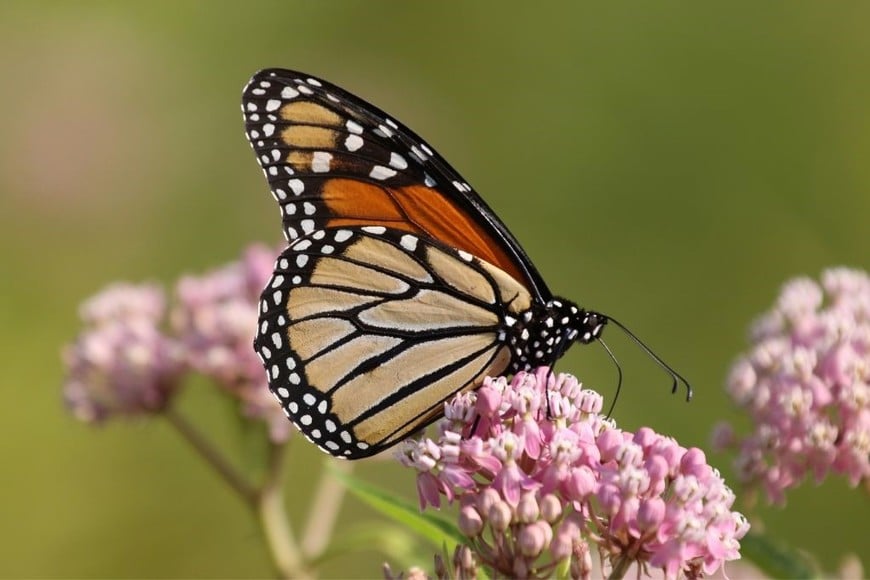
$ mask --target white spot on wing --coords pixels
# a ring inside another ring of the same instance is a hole
[[[429,155],[428,155],[416,146],[412,146],[411,150],[420,160],[424,162],[428,160],[429,159]]]
[[[285,87],[281,93],[281,97],[285,99],[291,99],[297,97],[299,94],[299,92],[291,87]]]
[[[332,158],[331,154],[326,152],[318,151],[313,153],[311,168],[313,172],[320,173],[324,173],[330,171],[330,162]]]
[[[392,152],[391,157],[389,164],[390,166],[400,170],[405,170],[408,166],[407,161],[400,155],[398,153]]]
[[[356,151],[364,145],[364,141],[359,135],[353,134],[346,138],[344,143],[346,148],[351,152]]]
[[[393,169],[384,166],[376,165],[372,169],[369,175],[374,179],[383,180],[395,176],[397,172]]]
[[[417,246],[418,241],[418,237],[408,234],[401,237],[400,243],[402,247],[411,252],[415,251]]]
[[[292,179],[288,181],[288,185],[295,195],[300,195],[304,190],[304,183],[299,179]]]

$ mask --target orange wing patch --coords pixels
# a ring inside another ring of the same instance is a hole
[[[396,188],[386,188],[356,180],[336,178],[328,180],[322,187],[321,196],[332,216],[327,223],[327,227],[381,225],[414,233],[425,234],[446,244],[465,251],[501,268],[519,281],[528,282],[510,257],[506,255],[497,242],[462,210],[437,190],[421,185],[412,185]]]

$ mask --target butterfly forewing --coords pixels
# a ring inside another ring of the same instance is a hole
[[[281,210],[285,235],[290,242],[325,227],[378,225],[436,239],[449,246],[461,249],[494,264],[522,283],[533,296],[544,301],[551,297],[546,285],[510,232],[455,170],[411,130],[387,116],[380,109],[323,80],[283,69],[267,69],[256,74],[245,88],[242,107],[246,123],[246,132]]]
[[[517,316],[531,304],[532,297],[525,288],[500,269],[461,251],[404,231],[377,226],[320,229],[297,239],[278,259],[272,280],[263,293],[260,306],[260,328],[254,344],[267,369],[270,387],[288,416],[307,437],[330,454],[355,459],[377,453],[422,428],[441,414],[443,401],[457,392],[479,386],[484,376],[501,374],[509,367],[510,357],[502,332],[505,316]]]

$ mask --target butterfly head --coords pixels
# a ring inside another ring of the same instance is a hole
[[[609,319],[604,315],[591,311],[580,311],[583,315],[578,324],[578,335],[576,340],[582,344],[588,344],[600,338],[605,327]]]
[[[607,316],[593,311],[587,310],[564,298],[554,298],[546,304],[545,324],[548,319],[560,328],[568,343],[577,342],[584,344],[589,344],[599,339],[609,319]]]

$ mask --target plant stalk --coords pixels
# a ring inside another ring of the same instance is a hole
[[[178,412],[170,407],[163,412],[169,423],[182,437],[215,471],[221,478],[228,485],[252,508],[257,504],[258,491],[227,459],[212,443]]]
[[[257,498],[257,510],[266,541],[273,563],[280,578],[289,579],[294,578],[309,578],[310,574],[304,567],[301,554],[294,538],[292,529],[287,519],[283,496],[284,445],[269,442],[268,467],[264,481]]]

